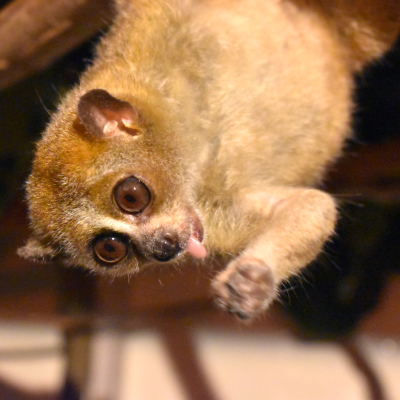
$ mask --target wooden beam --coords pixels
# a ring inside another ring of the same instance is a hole
[[[111,0],[15,0],[0,10],[0,89],[5,88],[47,67],[58,58],[90,38],[98,31],[109,24],[113,15],[113,9]]]

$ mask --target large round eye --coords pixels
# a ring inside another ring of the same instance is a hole
[[[149,190],[144,183],[143,183],[138,179],[134,177],[129,177],[117,185],[114,190],[114,198],[116,203],[124,212],[131,213],[139,213],[145,209],[149,204],[151,199],[151,195]]]
[[[120,235],[110,233],[112,234],[106,234],[100,235],[96,237],[92,244],[93,249],[96,260],[99,262],[106,265],[112,265],[119,262],[125,258],[128,252],[128,243],[127,239]]]

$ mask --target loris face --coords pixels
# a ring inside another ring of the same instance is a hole
[[[94,89],[80,97],[75,108],[68,111],[62,120],[55,120],[50,127],[51,131],[39,144],[31,178],[28,183],[28,192],[32,224],[36,236],[20,251],[25,256],[48,259],[58,255],[74,264],[81,264],[95,270],[111,271],[115,274],[135,272],[148,265],[183,259],[189,254],[202,259],[207,254],[202,244],[203,228],[191,197],[190,185],[181,183],[191,180],[187,170],[180,165],[178,154],[168,146],[168,132],[159,132],[156,116],[142,115],[141,111],[130,103],[114,97],[104,90]]]

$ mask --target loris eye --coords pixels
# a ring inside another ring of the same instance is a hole
[[[92,244],[93,249],[96,259],[101,263],[110,266],[124,259],[128,252],[128,243],[127,239],[120,235],[110,233],[112,234],[106,234],[100,235],[96,237]]]
[[[138,179],[134,177],[129,177],[117,185],[114,190],[114,197],[116,204],[120,207],[122,211],[129,213],[139,213],[143,211],[149,204],[151,199],[151,195],[149,190],[143,182]]]

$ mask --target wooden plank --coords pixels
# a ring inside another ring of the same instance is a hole
[[[58,58],[93,36],[98,31],[108,25],[112,19],[113,11],[111,0],[15,0],[0,10],[0,89],[7,87],[47,67]]]

